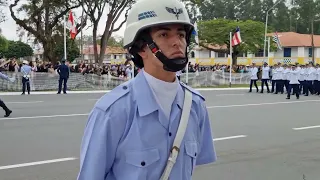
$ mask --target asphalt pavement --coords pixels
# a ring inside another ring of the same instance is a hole
[[[253,93],[249,93],[245,90],[230,90],[226,91],[200,91],[206,98],[206,102],[211,120],[211,124],[214,137],[214,142],[218,157],[218,161],[212,164],[196,167],[193,180],[309,180],[315,180],[320,178],[320,120],[319,115],[320,96],[301,97],[298,101],[293,97],[289,100],[285,100],[285,95],[280,95]],[[88,115],[97,99],[104,94],[35,95],[15,96],[5,96],[1,97],[14,112],[9,118],[0,118],[0,180],[72,180],[76,179],[79,167],[79,153],[81,140]]]

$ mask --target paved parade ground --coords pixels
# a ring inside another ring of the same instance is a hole
[[[286,95],[280,95],[253,93],[249,94],[246,90],[231,90],[223,91],[200,91],[205,96],[210,117],[218,159],[216,163],[196,168],[193,180],[200,180],[318,180],[320,176],[320,96],[301,97],[299,101],[292,97],[290,101],[285,99]],[[104,94],[94,94],[43,95],[9,96],[0,96],[14,112],[10,118],[0,118],[0,180],[75,180],[79,169],[79,156],[80,144],[87,116],[97,99]]]

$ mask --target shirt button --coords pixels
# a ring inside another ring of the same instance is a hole
[[[127,88],[127,86],[123,86],[123,89],[126,90]]]
[[[173,135],[171,134],[173,133],[169,132],[169,136]]]
[[[145,166],[145,162],[143,160],[141,163],[141,166]]]
[[[195,153],[195,156],[197,156],[197,153]]]

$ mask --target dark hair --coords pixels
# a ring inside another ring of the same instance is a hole
[[[145,36],[150,35],[150,28],[149,28],[140,32],[135,39],[133,44],[129,50],[127,51],[133,56],[132,59],[134,63],[137,67],[142,68],[144,67],[143,61],[141,57],[138,53],[143,51],[143,50],[147,44],[146,39],[145,41]]]

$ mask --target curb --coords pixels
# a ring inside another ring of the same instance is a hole
[[[249,88],[195,88],[195,90],[202,91],[220,91],[237,90],[246,90]],[[71,94],[101,94],[110,92],[110,90],[100,90],[98,91],[69,91],[66,93]],[[53,95],[58,93],[55,91],[34,91],[36,92],[31,92],[31,95]],[[21,93],[22,92],[0,92],[0,96],[11,96],[15,95],[15,96],[19,95],[20,97]]]

